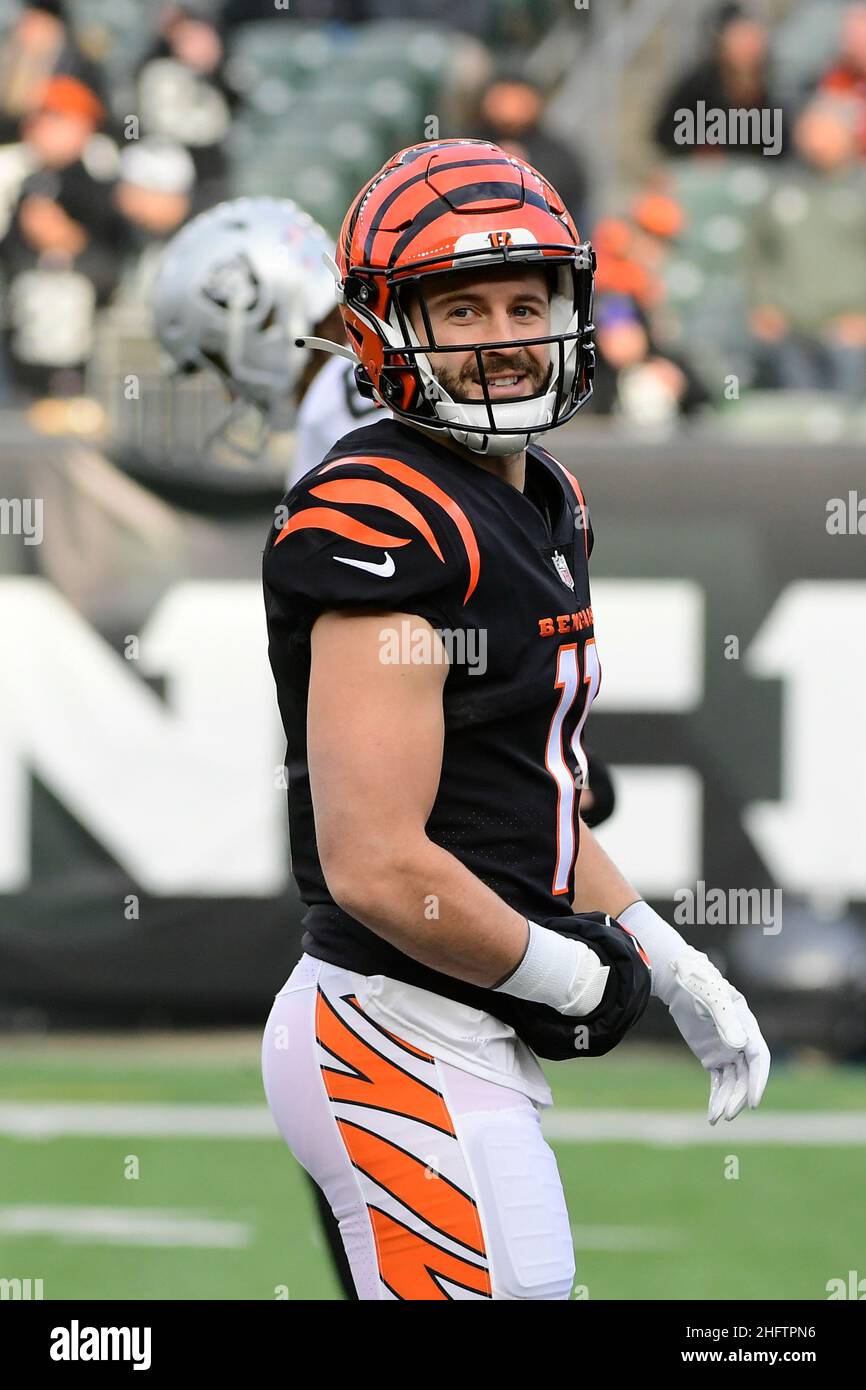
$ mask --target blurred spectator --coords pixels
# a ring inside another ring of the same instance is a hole
[[[75,75],[98,94],[102,95],[101,79],[98,68],[82,53],[71,32],[63,0],[31,0],[23,8],[15,23],[0,45],[0,146],[18,140],[21,121],[33,110],[39,99],[41,90],[48,78],[55,74]]]
[[[116,282],[123,225],[111,202],[109,182],[95,176],[87,161],[87,148],[106,114],[97,95],[76,78],[56,75],[45,85],[41,102],[24,123],[24,136],[34,170],[23,182],[0,247],[0,262],[8,282],[4,320],[9,362],[14,380],[34,390],[76,388],[80,383],[80,372],[90,351],[95,308],[108,300]]]
[[[858,113],[858,130],[861,155],[866,156],[866,4],[851,5],[846,9],[843,20],[839,59],[821,81],[818,92],[840,95],[850,98],[856,105]]]
[[[725,4],[715,18],[711,54],[678,80],[663,101],[655,127],[655,140],[666,154],[674,156],[722,156],[727,148],[724,144],[681,144],[676,137],[682,111],[694,113],[696,125],[700,126],[698,102],[704,103],[705,110],[763,110],[779,108],[781,104],[771,94],[768,72],[769,33],[766,25],[738,4]],[[739,155],[762,156],[764,147],[759,141],[736,144],[733,151]],[[784,111],[781,118],[782,138],[781,153],[784,149]]]
[[[655,425],[670,423],[678,417],[691,415],[709,402],[708,393],[685,361],[667,352],[661,354],[653,340],[645,318],[633,300],[624,295],[605,294],[598,298],[595,309],[597,365],[592,407],[594,413],[614,415],[638,424]]]
[[[631,246],[632,226],[626,218],[609,217],[601,220],[593,231],[592,242],[597,254],[596,292],[599,297],[606,293],[627,296],[645,308],[653,299],[654,289],[647,270],[634,257]]]
[[[645,312],[660,303],[664,295],[663,267],[671,246],[683,227],[685,213],[673,197],[651,187],[642,192],[635,200],[628,217],[604,219],[596,225],[592,238],[598,260],[596,291],[599,296],[608,293],[628,296]]]
[[[225,48],[222,27],[215,21],[209,5],[184,4],[167,6],[160,15],[161,38],[140,66],[137,76],[137,105],[143,137],[159,137],[187,147],[194,162],[196,174],[195,211],[201,210],[228,196],[228,158],[225,146],[236,98],[225,80]]]
[[[800,389],[831,388],[862,398],[866,384],[866,172],[859,160],[859,108],[855,102],[826,95],[816,97],[800,114],[793,132],[799,164],[773,192],[754,218],[748,257],[751,272],[752,330],[758,344],[759,384]]]
[[[586,180],[582,167],[572,150],[555,136],[544,130],[541,124],[544,108],[544,98],[538,88],[526,77],[516,74],[504,74],[494,78],[483,92],[479,104],[477,129],[471,132],[475,137],[492,140],[510,153],[527,160],[549,179],[562,197],[578,228],[583,225],[586,197]]]
[[[165,244],[189,216],[192,208],[195,173],[194,161],[184,147],[154,138],[130,143],[121,153],[118,182],[114,190],[114,203],[128,224],[126,242],[127,264],[116,296],[124,302],[146,307],[158,261]]]
[[[38,162],[32,148],[22,140],[14,144],[0,146],[0,240],[5,235],[24,180],[36,167]]]

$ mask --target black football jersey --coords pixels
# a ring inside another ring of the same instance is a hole
[[[450,658],[444,686],[444,746],[439,790],[425,830],[429,838],[449,851],[511,906],[534,920],[570,914],[579,830],[578,803],[587,768],[581,733],[600,680],[588,578],[593,534],[581,489],[561,465],[536,444],[527,449],[525,492],[412,427],[390,418],[349,433],[287,493],[265,547],[263,570],[270,657],[287,741],[288,801],[293,870],[306,911],[302,947],[312,955],[364,974],[384,974],[485,1009],[490,992],[427,968],[342,911],[329,895],[317,851],[306,752],[306,723],[311,627],[321,611],[360,608],[421,615],[438,631]]]

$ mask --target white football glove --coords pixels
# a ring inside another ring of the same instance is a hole
[[[644,902],[634,903],[617,918],[634,932],[650,957],[653,980],[652,993],[664,1001],[687,1044],[710,1075],[709,1123],[714,1126],[721,1117],[732,1121],[747,1102],[753,1110],[760,1103],[769,1074],[771,1056],[756,1021],[743,996],[721,974],[704,953],[695,950]]]
[[[770,1068],[770,1054],[757,1022],[743,995],[729,983],[703,953],[689,950],[670,962],[677,983],[668,1004],[671,1015],[685,1040],[704,1068],[710,1072],[711,1083],[708,1113],[709,1124],[713,1125],[722,1117],[732,1121],[748,1101],[750,1108],[756,1108],[764,1092]]]

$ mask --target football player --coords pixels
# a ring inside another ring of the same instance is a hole
[[[345,342],[332,271],[333,244],[325,231],[291,199],[241,197],[220,204],[198,215],[178,232],[162,255],[152,297],[155,328],[160,341],[180,371],[208,370],[217,374],[238,406],[253,406],[263,424],[255,448],[261,452],[271,435],[295,427],[289,485],[309,470],[338,437],[381,412],[379,405],[361,396],[354,381],[354,362],[338,357],[328,360],[298,342],[309,334],[311,342]],[[216,433],[223,437],[234,418],[234,410]]]
[[[309,345],[325,339],[337,344],[346,341],[332,274],[325,267],[335,250],[326,233],[289,199],[237,198],[198,215],[175,236],[162,257],[152,299],[157,336],[180,370],[207,370],[217,374],[234,400],[252,405],[270,429],[280,430],[295,417],[295,442],[290,484],[319,464],[340,436],[386,413],[368,390],[362,396],[355,379],[355,360],[311,351]],[[589,777],[581,792],[581,813],[587,823],[598,824],[612,814],[615,792],[605,764],[588,754]],[[318,1208],[339,1281],[348,1299],[356,1294],[332,1210],[319,1186],[313,1183]]]
[[[553,1099],[536,1057],[595,1056],[611,1050],[640,1016],[650,991],[664,1001],[688,1045],[710,1075],[709,1123],[759,1104],[769,1072],[769,1051],[742,994],[645,903],[581,821],[577,804],[586,769],[581,736],[600,677],[587,572],[594,537],[581,487],[535,440],[571,418],[591,395],[593,255],[552,186],[533,167],[486,142],[447,139],[402,150],[361,191],[347,214],[338,245],[342,311],[362,388],[390,408],[393,416],[349,433],[288,493],[267,540],[263,569],[270,656],[286,735],[293,870],[307,911],[301,959],[276,999],[262,1039],[263,1078],[272,1114],[293,1153],[322,1189],[336,1215],[359,1299],[566,1299],[575,1273],[569,1221],[555,1159],[541,1132],[539,1114]]]

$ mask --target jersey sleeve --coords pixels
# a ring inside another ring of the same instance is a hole
[[[444,494],[427,475],[397,459],[366,458],[362,462],[351,458],[330,461],[298,482],[276,513],[275,525],[264,552],[264,582],[283,604],[301,606],[318,613],[330,609],[408,612],[425,618],[435,627],[459,627],[459,611],[471,580],[465,552],[460,554],[454,537],[455,519]]]

